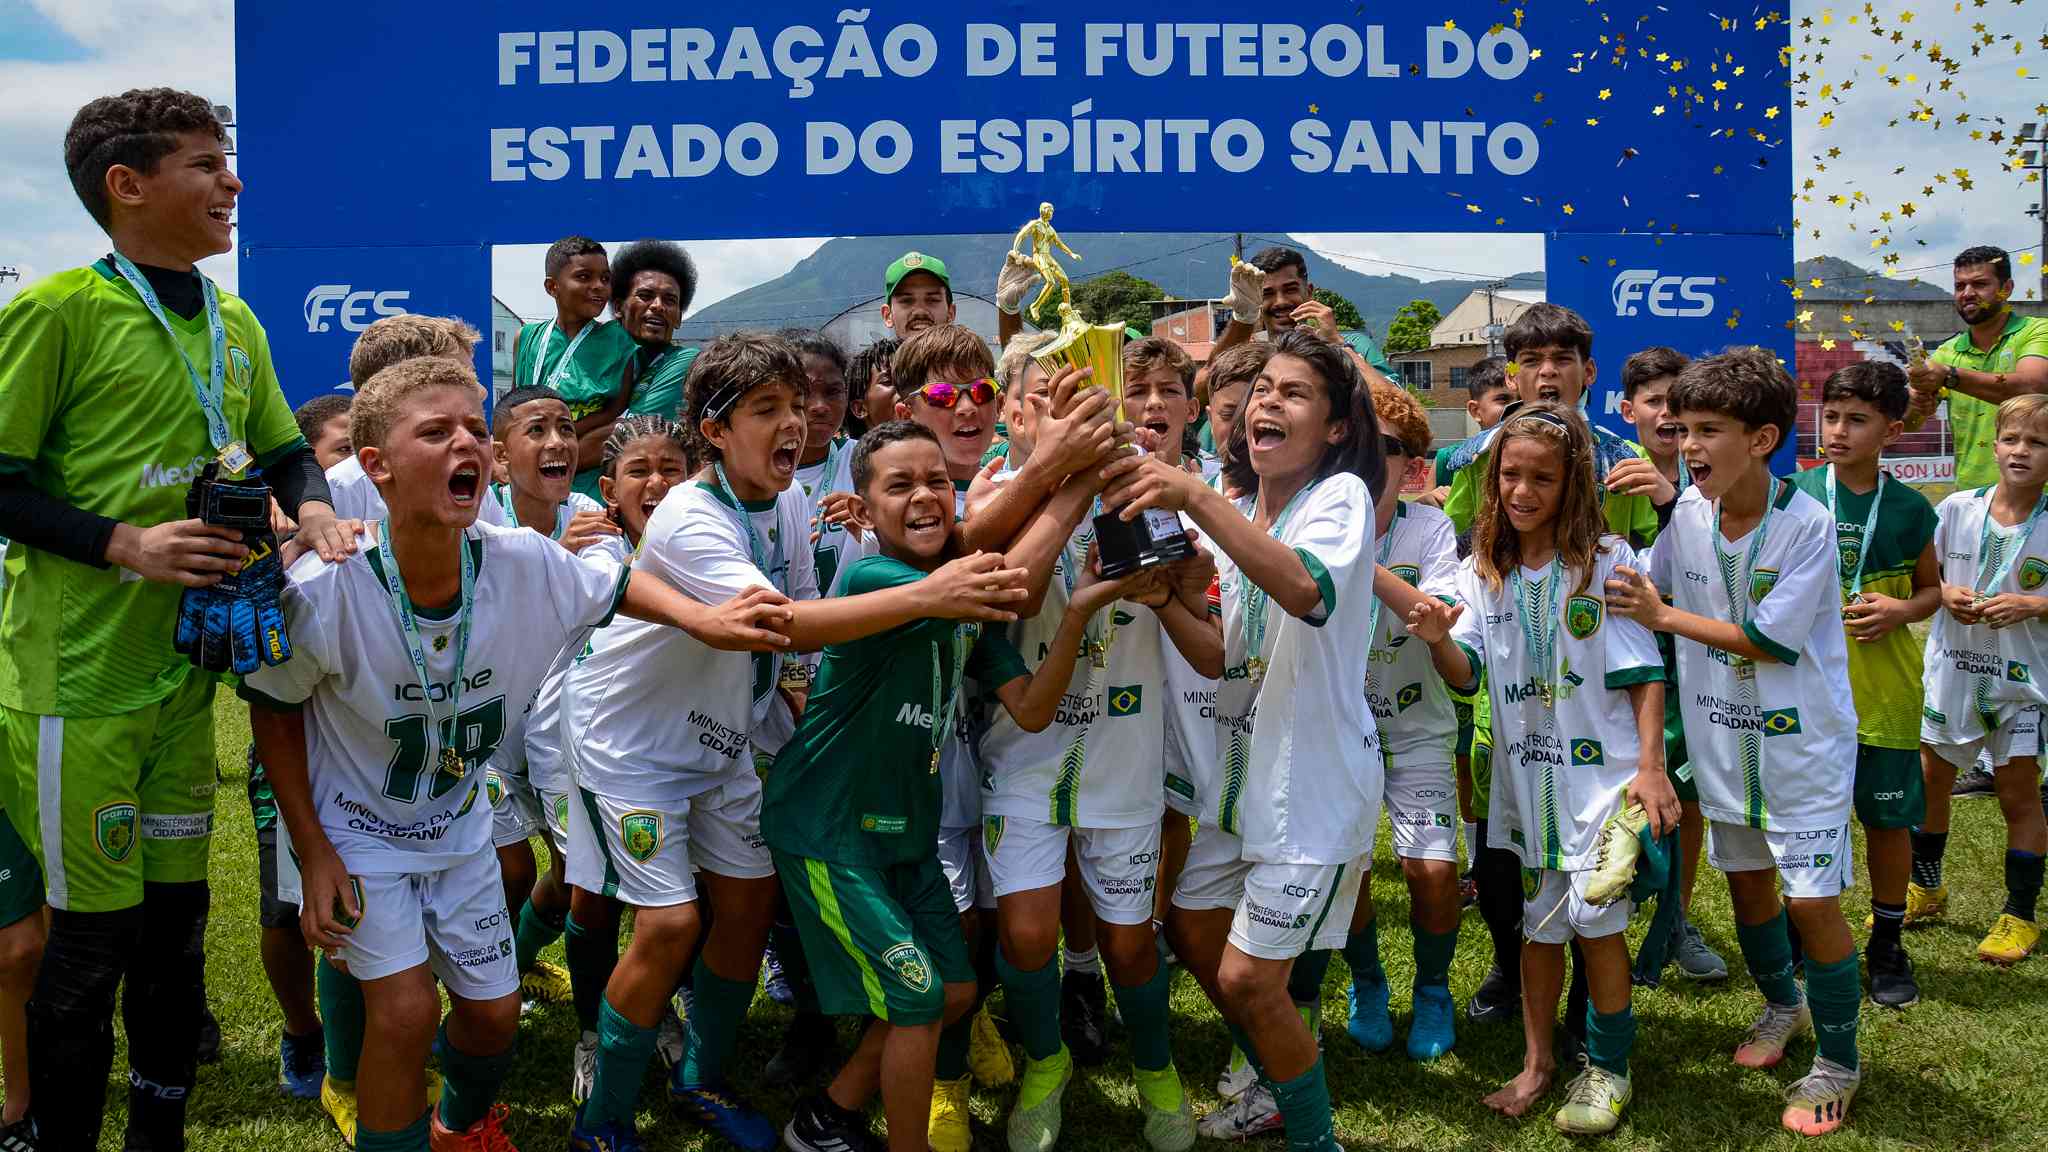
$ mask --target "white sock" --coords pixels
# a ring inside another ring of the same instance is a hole
[[[1077,972],[1098,974],[1102,972],[1099,950],[1092,948],[1084,952],[1077,952],[1071,949],[1063,949],[1064,969],[1069,973]]]
[[[1465,846],[1465,856],[1468,867],[1476,860],[1477,853],[1482,846],[1477,843],[1477,823],[1468,821],[1462,824]]]

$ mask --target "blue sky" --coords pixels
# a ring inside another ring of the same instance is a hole
[[[1907,39],[1898,44],[1870,36],[1860,0],[1826,4],[1796,0],[1790,15],[1813,26],[1794,33],[1795,48],[1823,50],[1827,59],[1795,65],[1809,74],[1805,109],[1786,102],[1794,136],[1786,160],[1821,182],[1813,202],[1800,205],[1799,257],[1829,253],[1871,266],[1888,250],[1900,253],[1899,268],[1935,267],[1917,274],[1942,284],[1947,257],[1967,243],[1997,243],[2017,252],[2039,245],[2039,224],[2024,213],[2040,189],[1998,169],[1997,151],[1968,132],[2011,131],[2048,100],[2048,2],[1887,0],[1874,6],[1888,28],[1903,28]],[[234,104],[232,0],[0,0],[0,265],[14,265],[29,279],[92,259],[106,250],[106,240],[79,206],[61,169],[61,138],[73,111],[95,96],[133,86],[167,84],[199,92],[217,103]],[[1368,273],[1394,270],[1372,258],[1500,275],[1541,266],[1541,237],[1321,233],[1302,237],[1316,248],[1362,255],[1345,261]],[[700,305],[780,274],[823,241],[800,239],[691,245],[701,271]],[[534,272],[540,250],[500,249],[495,287],[518,312],[536,315],[545,305]],[[1938,70],[1908,50],[1913,39],[1942,44],[1963,66],[1949,92],[1935,91]],[[1917,205],[1913,218],[1895,217],[1892,247],[1873,251],[1866,228],[1909,199]],[[1890,125],[1922,90],[1941,123]],[[1976,190],[1962,194],[1949,182],[1927,198],[1919,190],[1958,167],[1970,171]],[[230,254],[207,262],[208,271],[232,289],[235,259]],[[2022,292],[2038,288],[2039,257],[2016,271]],[[1824,201],[1826,192],[1865,193],[1866,204],[1833,206]],[[1995,43],[1968,54],[1977,23],[1987,24]],[[1830,38],[1829,46],[1800,44],[1805,34]],[[1839,86],[1827,102],[1816,97],[1824,82]],[[1968,127],[1953,122],[1958,110],[1973,117]],[[20,286],[0,284],[0,301]]]

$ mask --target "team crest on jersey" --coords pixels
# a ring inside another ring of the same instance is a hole
[[[1797,707],[1769,710],[1763,713],[1761,726],[1766,735],[1777,735],[1798,734],[1803,731]]]
[[[1524,902],[1534,900],[1540,889],[1540,873],[1536,870],[1524,868],[1522,872],[1522,887]]]
[[[229,361],[232,374],[237,383],[246,391],[252,388],[254,379],[252,363],[246,351],[238,346],[230,346],[229,351]]]
[[[1390,566],[1389,571],[1411,586],[1417,586],[1419,582],[1420,571],[1419,566],[1410,564]]]
[[[1418,683],[1411,683],[1400,688],[1396,695],[1396,711],[1405,711],[1420,701],[1422,697],[1422,685]]]
[[[899,942],[885,951],[882,958],[903,985],[918,993],[929,992],[932,982],[932,972],[924,954],[915,943]]]
[[[659,849],[663,826],[662,814],[645,811],[634,811],[623,814],[620,820],[621,839],[625,850],[636,862],[644,863],[653,857]]]
[[[2048,562],[2038,557],[2026,557],[2018,568],[2017,577],[2020,588],[2027,591],[2038,589],[2044,582],[2048,582]]]
[[[1840,571],[1849,573],[1855,570],[1862,549],[1860,540],[1841,538],[1838,541],[1838,562]]]
[[[486,795],[491,807],[495,809],[502,803],[504,795],[504,784],[498,772],[491,771],[486,774],[485,781]]]
[[[1774,586],[1778,577],[1778,571],[1773,568],[1759,568],[1751,575],[1750,594],[1752,601],[1760,603],[1769,593]]]
[[[1138,715],[1142,710],[1142,685],[1132,685],[1130,686],[1111,686],[1107,692],[1107,712],[1110,717],[1126,717]]]
[[[1596,597],[1584,595],[1574,595],[1567,602],[1565,612],[1565,623],[1571,635],[1576,639],[1585,640],[1597,630],[1600,624],[1604,607],[1603,601]]]
[[[1573,742],[1571,750],[1572,754],[1572,761],[1575,766],[1583,766],[1600,765],[1604,763],[1604,752],[1601,742],[1588,738],[1583,738]]]
[[[114,863],[123,863],[131,854],[135,844],[138,819],[138,807],[129,801],[105,804],[94,812],[93,827],[95,843],[104,856]]]
[[[2031,684],[2031,675],[2029,665],[2016,661],[2008,661],[2006,668],[2006,679],[2012,683]]]
[[[445,651],[448,643],[448,639],[446,635],[436,635],[433,640],[433,648],[436,653],[440,653]]]

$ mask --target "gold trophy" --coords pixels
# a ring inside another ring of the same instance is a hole
[[[1060,325],[1056,339],[1033,357],[1049,376],[1069,367],[1093,370],[1086,384],[1107,388],[1116,406],[1116,420],[1125,421],[1122,357],[1126,329],[1120,324],[1091,324],[1073,307],[1071,285],[1055,254],[1055,250],[1080,260],[1052,227],[1053,204],[1041,203],[1038,216],[1024,225],[1013,240],[1012,254],[1030,261],[1044,284],[1030,311],[1036,312],[1057,295]],[[1134,521],[1125,523],[1116,513],[1104,511],[1093,518],[1100,571],[1105,578],[1116,579],[1135,571],[1175,561],[1194,554],[1176,514],[1151,508]]]

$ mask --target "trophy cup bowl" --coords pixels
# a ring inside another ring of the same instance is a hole
[[[1124,521],[1113,511],[1100,512],[1093,519],[1099,567],[1104,578],[1117,579],[1136,571],[1184,559],[1194,553],[1176,513],[1151,508],[1132,521]],[[1049,377],[1067,368],[1091,368],[1091,376],[1084,386],[1102,387],[1110,393],[1119,423],[1125,420],[1122,357],[1126,329],[1120,324],[1089,325],[1068,307],[1062,307],[1063,324],[1056,340],[1033,357]]]

